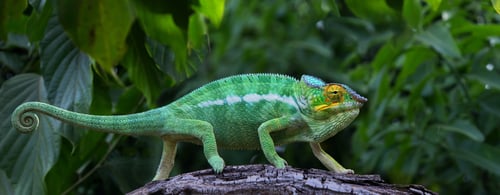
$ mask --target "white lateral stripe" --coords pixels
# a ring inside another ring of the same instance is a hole
[[[237,103],[244,102],[252,104],[263,100],[267,101],[272,102],[276,101],[285,103],[296,108],[297,108],[297,106],[293,98],[291,97],[285,96],[281,96],[277,94],[265,94],[261,95],[254,93],[250,94],[248,94],[241,97],[233,95],[227,96],[227,97],[223,99],[209,100],[198,103],[197,106],[202,108],[204,107],[208,107],[220,105],[226,105],[224,104],[231,105]]]
[[[213,100],[213,101],[211,100],[202,102],[197,105],[200,107],[209,107],[215,105],[224,105],[224,101],[223,100],[219,100],[219,99],[217,100]]]
[[[227,96],[229,97],[225,97],[227,98],[225,99],[228,104],[230,105],[236,103],[241,102],[242,100],[240,97],[236,96]]]
[[[248,103],[258,102],[258,101],[262,100],[262,96],[261,96],[257,94],[253,93],[254,94],[248,94],[244,96],[243,95],[243,100]]]
[[[283,97],[279,95],[275,94],[264,94],[266,95],[262,95],[262,98],[267,101],[277,101],[285,103],[292,106],[296,107],[295,100],[294,102],[293,98],[286,96]]]
[[[269,101],[277,100],[279,101],[281,99],[280,96],[279,96],[276,94],[264,94],[266,95],[262,95],[262,98]]]

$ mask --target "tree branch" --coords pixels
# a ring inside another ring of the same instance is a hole
[[[437,194],[422,186],[410,184],[410,185],[389,184],[385,182],[377,175],[337,174],[323,170],[313,169],[300,169],[289,167],[282,169],[278,169],[270,165],[246,165],[242,166],[226,166],[222,174],[215,174],[209,169],[197,171],[176,176],[163,181],[153,181],[140,188],[129,193],[129,195],[164,194],[269,194],[317,194],[338,193],[361,194]]]

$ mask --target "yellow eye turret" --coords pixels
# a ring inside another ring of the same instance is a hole
[[[332,84],[327,86],[326,86],[324,91],[324,95],[326,98],[325,100],[328,102],[335,103],[339,103],[343,102],[344,98],[343,93],[345,93],[345,89],[338,85]]]
[[[346,91],[341,85],[335,84],[330,84],[326,86],[325,85],[323,93],[324,99],[324,100],[323,104],[318,105],[313,108],[317,111],[319,111],[324,110],[335,106],[342,103],[344,100],[344,95]]]

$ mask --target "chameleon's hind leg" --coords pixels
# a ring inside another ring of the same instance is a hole
[[[205,121],[190,119],[174,119],[173,123],[167,123],[166,128],[169,129],[168,134],[178,137],[183,137],[179,139],[179,141],[188,140],[193,140],[200,141],[203,147],[205,156],[211,166],[216,173],[221,173],[225,165],[224,161],[218,153],[216,141],[214,133],[213,126],[209,123]]]
[[[162,136],[163,142],[163,148],[161,160],[155,176],[152,180],[162,180],[168,178],[171,171],[174,165],[175,157],[176,153],[177,141],[173,140],[169,137],[168,136],[164,136],[163,138]]]

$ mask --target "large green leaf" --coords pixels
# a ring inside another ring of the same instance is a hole
[[[153,13],[168,14],[172,15],[175,23],[178,26],[184,31],[188,28],[188,20],[190,15],[194,13],[194,10],[191,8],[193,4],[198,4],[198,1],[182,1],[160,0],[150,0],[146,1],[140,0],[133,0],[136,7],[140,7],[141,10]]]
[[[382,68],[387,66],[391,64],[394,59],[400,53],[399,48],[396,47],[393,42],[387,42],[379,49],[374,59],[371,63],[375,70],[380,71]]]
[[[116,114],[127,114],[134,113],[141,110],[138,108],[142,108],[143,97],[144,97],[143,93],[135,86],[130,86],[132,87],[125,88],[123,92],[120,96],[117,101],[114,109]]]
[[[211,20],[210,21],[216,26],[219,26],[223,18],[225,4],[225,0],[220,0],[216,1],[210,0],[201,0],[199,1],[200,5],[198,8],[198,6],[194,7],[195,10],[201,13]]]
[[[422,12],[421,1],[419,0],[405,0],[403,4],[403,17],[407,23],[411,28],[419,30],[421,28],[422,24]]]
[[[155,62],[149,55],[146,49],[145,38],[144,32],[140,29],[139,25],[134,25],[132,29],[131,33],[128,39],[128,43],[131,47],[126,54],[123,60],[123,64],[127,71],[130,78],[136,87],[143,93],[147,100],[149,106],[154,108],[154,103],[160,94],[161,90],[162,82],[162,76],[161,71],[157,68]]]
[[[483,111],[484,109],[485,113],[486,113],[492,116],[497,116],[495,117],[500,118],[500,103],[498,102],[498,98],[500,94],[500,93],[496,92],[498,93],[491,92],[493,93],[486,93],[478,98],[478,99],[482,100],[479,103],[480,106]]]
[[[188,39],[188,43],[189,49],[193,49],[201,48],[203,44],[205,39],[205,35],[207,34],[207,29],[206,25],[203,20],[203,17],[199,14],[192,14],[189,18]]]
[[[452,155],[460,159],[471,163],[485,170],[489,173],[493,173],[500,176],[500,149],[496,147],[486,144],[475,142],[466,141],[460,147],[456,148],[450,148]]]
[[[25,135],[18,132],[11,126],[10,115],[17,106],[26,101],[46,101],[47,94],[45,90],[43,79],[39,76],[34,74],[21,74],[10,79],[4,83],[0,89],[0,101],[3,105],[0,108],[0,168],[6,172],[7,176],[15,187],[14,194],[45,194],[45,188],[44,177],[54,164],[59,154],[60,137],[55,131],[57,124],[40,114],[40,123],[39,128],[30,135]],[[0,181],[1,184],[6,181]]]
[[[13,185],[10,180],[7,176],[4,170],[0,169],[0,194],[13,194]]]
[[[87,113],[90,106],[91,100],[92,77],[91,68],[91,62],[88,56],[75,47],[73,43],[65,33],[62,27],[59,23],[56,17],[52,17],[49,22],[47,30],[41,44],[41,67],[48,93],[48,98],[51,103],[59,107],[73,111]],[[80,131],[74,131],[70,126],[65,124],[62,132],[64,136],[72,141],[76,141],[81,133]]]
[[[395,18],[396,14],[393,9],[391,9],[385,0],[375,0],[365,1],[361,2],[356,0],[346,0],[345,2],[350,10],[357,16],[359,17],[381,22],[384,21],[390,21]]]
[[[458,26],[454,29],[453,33],[467,34],[471,34],[475,39],[479,39],[487,37],[494,37],[500,35],[500,26],[496,24],[487,24],[475,25],[465,24],[462,26]]]
[[[187,68],[187,43],[185,35],[179,27],[175,23],[173,18],[171,14],[155,13],[150,11],[145,7],[138,4],[136,7],[137,15],[142,28],[148,37],[170,47],[174,54],[174,58],[176,69],[182,71],[181,73],[188,75],[193,73]]]
[[[20,72],[24,65],[24,63],[22,60],[22,56],[19,55],[13,52],[0,51],[0,64],[4,65],[14,72]]]
[[[438,52],[445,57],[457,58],[461,57],[461,53],[450,32],[446,27],[445,23],[437,22],[421,33],[415,36],[418,40],[427,45],[430,46]]]
[[[24,33],[25,27],[25,23],[28,17],[23,16],[23,12],[27,5],[27,1],[11,0],[2,0],[0,3],[0,40],[6,40],[8,32]]]
[[[66,31],[77,46],[87,53],[108,71],[121,60],[126,51],[126,38],[134,19],[133,9],[130,1],[112,0],[58,0],[58,12],[60,21]]]
[[[435,125],[434,127],[438,129],[439,130],[445,130],[447,131],[459,133],[464,135],[475,141],[480,142],[484,141],[484,136],[482,132],[472,123],[470,121],[462,120],[458,120],[449,125]]]
[[[493,7],[498,14],[500,14],[500,0],[491,0]]]
[[[339,8],[335,0],[323,0],[319,1],[310,1],[311,6],[314,11],[315,15],[316,14],[321,18],[322,18],[329,15],[327,14],[332,14],[335,16],[340,17]]]
[[[437,11],[438,10],[441,3],[441,0],[425,0],[430,6],[433,11]]]
[[[51,3],[46,3],[38,2],[36,3],[32,3],[31,2],[32,6],[37,6],[41,8],[39,9],[34,9],[34,10],[32,14],[29,18],[27,22],[29,29],[26,33],[29,37],[31,42],[35,42],[40,40],[43,38],[45,30],[49,20],[53,14],[53,4]],[[33,4],[38,4],[36,5]]]
[[[399,75],[397,76],[396,85],[395,89],[396,89],[400,90],[403,85],[407,84],[407,78],[414,74],[423,62],[430,59],[435,56],[431,49],[427,48],[419,47],[414,47],[414,48],[410,50],[403,54],[404,58],[403,66]]]
[[[189,64],[178,66],[175,63],[175,55],[173,51],[167,46],[155,40],[151,39],[147,39],[147,47],[150,54],[153,58],[160,69],[161,70],[173,78],[177,81],[183,80],[188,77],[195,72],[196,68],[191,64]]]
[[[476,70],[476,71],[469,74],[467,76],[472,79],[475,79],[481,82],[489,87],[500,89],[500,74],[494,71],[480,70]]]

